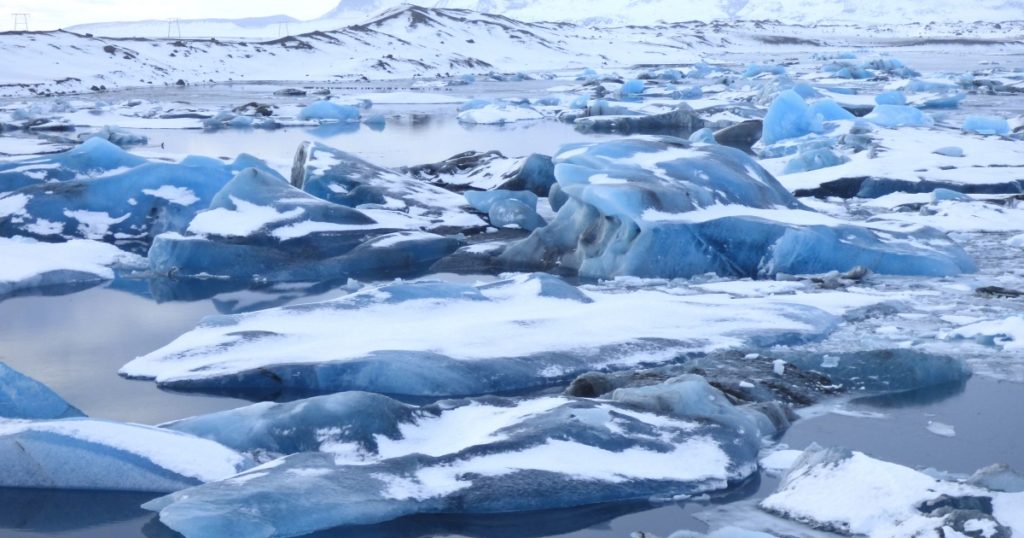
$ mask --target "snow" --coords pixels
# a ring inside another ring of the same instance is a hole
[[[956,437],[956,432],[953,426],[939,422],[933,421],[929,421],[927,425],[927,430],[936,435],[944,437]]]
[[[305,210],[299,207],[288,210],[279,211],[272,207],[257,205],[235,197],[230,197],[236,209],[216,208],[201,212],[188,224],[188,232],[199,235],[212,235],[226,237],[243,237],[253,235],[258,231],[274,223],[298,218],[304,214]]]
[[[543,119],[543,115],[535,109],[526,107],[510,105],[486,105],[485,107],[464,111],[458,114],[458,121],[469,124],[500,124]]]
[[[1013,316],[1005,319],[984,321],[964,326],[951,331],[947,334],[946,339],[974,339],[995,345],[1006,350],[1019,350],[1024,349],[1024,316]]]
[[[92,275],[99,280],[108,280],[114,277],[113,265],[138,265],[142,263],[141,257],[121,250],[111,244],[88,240],[73,240],[63,243],[47,243],[25,238],[14,238],[0,238],[0,254],[5,262],[0,265],[0,289],[49,273],[58,271],[84,273]]]
[[[164,185],[156,189],[143,189],[141,193],[165,199],[174,204],[185,206],[189,206],[201,201],[190,189],[183,187],[178,187],[170,185]]]

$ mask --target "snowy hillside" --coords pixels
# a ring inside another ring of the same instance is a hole
[[[378,80],[472,74],[560,71],[599,68],[617,69],[640,65],[679,65],[695,63],[706,56],[718,56],[727,48],[732,53],[786,52],[810,45],[837,47],[877,46],[880,42],[900,46],[928,44],[919,38],[970,40],[977,44],[1005,45],[1019,42],[1024,23],[881,26],[796,26],[763,22],[679,23],[667,26],[595,27],[565,23],[531,23],[466,10],[436,9],[405,6],[388,10],[358,25],[269,40],[153,39],[112,39],[62,32],[0,34],[0,51],[6,62],[0,77],[0,96],[71,93],[116,88],[235,81],[291,80],[302,81]]]

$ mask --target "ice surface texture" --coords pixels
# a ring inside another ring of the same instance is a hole
[[[509,267],[564,271],[586,277],[605,278],[625,275],[647,277],[685,277],[712,272],[725,276],[770,277],[778,273],[800,274],[845,271],[859,265],[884,274],[950,275],[973,271],[975,266],[963,250],[940,232],[923,227],[909,232],[891,231],[879,232],[833,219],[803,207],[780,183],[749,157],[736,149],[712,145],[695,145],[680,139],[665,137],[636,137],[615,141],[567,146],[555,157],[557,186],[569,199],[548,226],[536,230],[530,237],[507,248],[498,258]]]
[[[458,241],[425,232],[406,232],[407,222],[382,224],[361,211],[320,199],[294,188],[280,178],[254,169],[248,169],[240,173],[216,195],[209,209],[198,214],[187,227],[186,234],[171,233],[158,236],[149,252],[150,267],[157,273],[184,276],[214,275],[242,279],[264,278],[273,281],[310,281],[340,279],[379,270],[409,270],[430,264],[458,248]]]
[[[0,238],[0,257],[4,262],[0,267],[0,299],[21,294],[59,294],[88,288],[113,279],[119,270],[142,269],[146,264],[142,257],[123,251],[110,244],[90,240],[76,239],[61,243],[47,243],[24,237]]]
[[[773,513],[825,530],[839,533],[875,537],[892,536],[961,535],[1008,536],[1024,531],[1024,493],[1004,493],[962,483],[942,481],[906,467],[874,459],[861,453],[835,448],[811,447],[799,458],[783,479],[777,492],[763,501],[760,507]],[[973,534],[980,529],[989,529],[985,534]]]
[[[571,507],[603,502],[668,497],[721,489],[756,472],[756,459],[762,436],[778,433],[766,416],[753,409],[733,406],[727,397],[698,376],[684,376],[653,387],[618,390],[608,402],[549,396],[525,401],[496,398],[442,402],[416,409],[389,401],[361,417],[350,407],[383,403],[366,394],[330,396],[283,406],[261,406],[173,424],[197,433],[210,432],[228,442],[238,440],[271,449],[279,446],[274,440],[264,447],[265,432],[292,422],[300,438],[312,441],[303,448],[317,450],[288,456],[228,480],[179,492],[145,505],[160,513],[161,522],[190,537],[218,536],[225,528],[240,536],[291,536],[331,527],[377,523],[416,513],[495,513]],[[332,429],[319,413],[334,407],[331,413],[341,418]]]
[[[736,299],[723,304],[721,295],[687,297],[650,289],[626,293],[614,286],[578,289],[551,275],[536,274],[479,286],[432,282],[398,283],[363,290],[332,301],[270,310],[244,315],[207,318],[200,326],[161,349],[132,361],[120,370],[125,376],[155,379],[161,385],[179,389],[243,395],[250,398],[273,399],[284,393],[315,394],[354,389],[397,395],[443,397],[500,393],[553,385],[587,371],[671,362],[680,354],[751,345],[795,344],[823,336],[838,320],[824,311],[792,302],[768,303]]]
[[[25,185],[0,199],[0,207],[17,198],[23,201],[15,211],[0,211],[0,236],[22,235],[52,241],[80,238],[108,241],[136,241],[147,243],[159,233],[184,230],[195,214],[206,207],[218,191],[240,170],[254,166],[269,174],[275,174],[263,162],[244,154],[231,163],[205,157],[190,156],[178,163],[140,160],[103,139],[92,138],[77,148],[56,156],[14,163],[0,180],[12,185]]]
[[[68,403],[46,386],[14,370],[0,361],[0,417],[18,419],[54,419],[84,416],[82,412]]]
[[[0,363],[0,487],[168,492],[231,476],[251,466],[253,460],[213,441],[157,428],[89,419],[44,385]]]

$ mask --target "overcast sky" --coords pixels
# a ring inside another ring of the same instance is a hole
[[[177,18],[237,18],[283,14],[290,15],[298,19],[312,19],[327,12],[338,4],[337,0],[21,0],[0,0],[0,30],[10,30],[13,26],[12,13],[30,13],[29,24],[31,30],[50,30],[84,23],[97,22]]]

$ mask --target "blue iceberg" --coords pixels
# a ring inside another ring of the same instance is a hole
[[[790,174],[811,171],[843,164],[849,161],[847,157],[837,154],[829,148],[816,148],[806,151],[802,151],[788,162],[784,170],[783,174]]]
[[[158,512],[162,523],[192,538],[220,536],[225,532],[248,536],[293,536],[328,528],[379,523],[414,514],[490,514],[562,508],[608,502],[692,495],[724,489],[755,474],[762,437],[778,433],[767,416],[754,409],[732,406],[727,397],[698,376],[683,376],[654,387],[619,390],[607,401],[552,397],[520,401],[498,398],[446,402],[413,410],[406,408],[394,416],[372,412],[364,418],[349,410],[337,409],[342,420],[324,431],[315,423],[298,423],[301,438],[319,430],[328,441],[319,445],[320,451],[294,454],[224,481],[185,490],[147,503],[144,507]],[[228,429],[238,429],[232,419],[261,428],[276,421],[278,409],[264,408],[250,414],[223,415],[207,423],[222,422]],[[369,432],[379,432],[367,443]]]
[[[907,127],[932,127],[935,121],[928,115],[915,107],[903,105],[892,105],[880,104],[874,108],[872,112],[863,117],[864,119],[879,126],[890,128]]]
[[[963,125],[962,130],[966,132],[974,133],[984,135],[992,135],[1005,136],[1010,133],[1010,127],[1008,121],[1004,118],[996,116],[987,116],[971,115],[966,118]]]
[[[55,419],[85,416],[82,412],[70,404],[46,386],[0,362],[0,417],[18,419]]]
[[[12,191],[32,185],[77,179],[86,179],[101,175],[117,169],[136,167],[146,162],[144,158],[128,153],[116,145],[100,137],[93,137],[67,152],[4,163],[0,163],[0,192]]]
[[[692,144],[684,140],[666,137],[638,137],[601,143],[568,145],[555,158],[557,183],[569,198],[548,226],[509,246],[497,259],[511,268],[557,270],[590,278],[633,276],[660,278],[685,277],[712,272],[725,276],[765,278],[780,273],[813,274],[864,266],[876,272],[894,274],[945,275],[974,271],[975,267],[967,253],[937,230],[925,228],[911,232],[887,231],[883,234],[828,217],[803,207],[777,180],[741,151],[721,146]]]
[[[715,297],[688,298],[646,289],[623,295],[616,286],[577,288],[550,274],[532,274],[477,286],[431,282],[395,283],[363,290],[331,301],[231,316],[211,317],[175,341],[124,366],[120,372],[127,377],[154,379],[162,386],[180,390],[239,395],[255,400],[359,390],[410,397],[452,397],[512,392],[550,386],[596,368],[617,370],[643,363],[664,363],[690,351],[729,348],[744,344],[796,344],[821,337],[833,328],[838,319],[820,310],[799,304],[736,300],[723,304]],[[687,316],[672,315],[686,310]]]
[[[410,272],[425,267],[459,247],[458,240],[415,230],[415,221],[382,209],[371,213],[388,222],[383,224],[362,211],[322,200],[293,187],[279,177],[252,168],[241,172],[216,195],[207,210],[197,214],[182,233],[169,233],[158,236],[149,251],[149,266],[155,273],[175,276],[215,276],[249,280],[256,279],[276,282],[337,280],[374,271]]]
[[[147,426],[124,424],[81,418],[29,421],[0,419],[0,487],[16,488],[170,492],[212,481],[225,479],[251,466],[253,460],[215,442],[176,432]]]
[[[822,120],[815,114],[800,95],[792,90],[787,90],[780,93],[775,99],[769,108],[763,121],[763,128],[761,142],[766,145],[772,144],[785,139],[801,137],[810,134],[823,132]]]
[[[312,103],[303,108],[298,115],[298,119],[303,120],[336,121],[334,122],[358,122],[360,118],[360,109],[351,105],[343,105],[324,100],[320,100]]]

